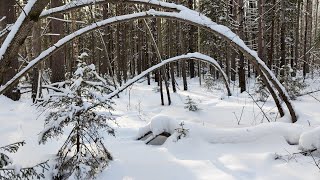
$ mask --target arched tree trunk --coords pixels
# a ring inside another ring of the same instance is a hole
[[[26,67],[13,78],[4,86],[0,88],[0,93],[2,93],[8,89],[15,82],[31,68],[51,55],[57,50],[62,47],[73,39],[84,34],[105,26],[110,25],[116,24],[132,20],[142,19],[149,18],[163,18],[177,20],[195,25],[221,38],[232,45],[243,53],[254,66],[257,70],[261,70],[261,76],[264,80],[264,82],[269,84],[268,89],[273,92],[272,85],[273,85],[279,93],[280,96],[288,107],[290,114],[292,118],[292,122],[296,122],[297,118],[296,114],[292,105],[289,97],[285,89],[275,77],[271,71],[265,64],[258,56],[256,52],[247,47],[243,41],[229,29],[227,27],[215,24],[211,21],[194,12],[190,10],[184,10],[187,11],[191,11],[189,16],[185,16],[186,12],[180,13],[161,12],[152,10],[147,12],[138,13],[116,17],[115,17],[95,23],[76,32],[62,39],[52,47],[43,52]]]
[[[35,22],[38,22],[40,14],[48,3],[50,0],[42,0],[40,1],[31,1],[26,5],[25,9],[20,15],[17,22],[12,26],[12,31],[10,31],[7,37],[4,41],[0,49],[0,85],[4,84],[11,79],[15,75],[18,68],[18,53],[20,48],[23,44],[25,40],[30,33]],[[5,8],[6,5],[8,5],[7,9],[8,23],[13,23],[15,18],[14,19],[15,13],[14,8],[15,0],[7,0],[5,1],[1,1],[5,3],[3,7]],[[14,100],[20,99],[20,92],[14,88],[16,82],[6,91],[5,95]]]
[[[210,57],[200,53],[187,53],[189,54],[174,57],[166,60],[164,60],[158,64],[155,65],[144,71],[140,74],[133,78],[113,92],[108,95],[107,98],[110,99],[116,96],[121,92],[139,80],[144,77],[149,73],[162,68],[164,66],[171,63],[178,61],[185,61],[189,59],[191,59],[205,62],[215,67],[222,75],[227,91],[228,96],[231,96],[230,86],[229,85],[226,74],[224,72],[217,61],[214,59]]]

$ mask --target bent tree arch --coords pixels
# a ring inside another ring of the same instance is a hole
[[[145,12],[131,14],[113,17],[102,21],[96,22],[71,34],[60,40],[53,46],[49,48],[45,51],[41,53],[38,57],[31,61],[23,70],[18,73],[0,89],[0,94],[7,90],[12,84],[16,82],[29,70],[40,62],[44,60],[66,44],[75,38],[81,35],[102,27],[116,24],[133,20],[151,18],[162,18],[176,20],[191,24],[210,32],[228,42],[243,53],[254,66],[255,68],[260,74],[263,80],[274,99],[281,116],[283,116],[284,112],[279,99],[273,87],[278,91],[280,96],[285,103],[290,113],[293,122],[297,122],[297,117],[293,107],[290,101],[289,95],[284,88],[270,70],[265,64],[258,56],[256,52],[247,47],[243,41],[234,33],[228,28],[224,26],[215,23],[205,16],[186,8],[185,8],[179,12],[163,12],[152,10]]]
[[[49,16],[52,15],[60,13],[64,13],[74,9],[83,7],[91,5],[103,4],[108,3],[119,3],[136,4],[149,5],[152,7],[159,7],[163,9],[170,10],[175,12],[179,12],[185,10],[189,10],[189,12],[193,12],[191,11],[187,7],[180,5],[179,5],[172,3],[164,2],[156,0],[151,0],[153,1],[147,0],[90,0],[80,1],[75,0],[68,3],[59,7],[56,7],[51,9],[45,10],[41,13],[39,18],[44,18]],[[285,116],[284,115],[284,112],[280,102],[278,96],[270,85],[272,83],[267,83],[268,79],[264,77],[262,77],[267,75],[262,75],[262,74],[261,70],[256,67],[257,73],[261,74],[262,78],[271,94],[279,111],[281,117]],[[293,117],[297,117],[291,112],[293,111],[292,106],[288,105],[287,105],[291,115],[293,114]],[[287,101],[286,104],[288,104]]]
[[[178,5],[171,3],[155,0],[149,1],[151,0],[74,0],[70,2],[69,2],[64,5],[57,7],[52,8],[45,10],[42,11],[38,18],[39,19],[45,18],[59,13],[64,13],[72,10],[91,5],[106,4],[106,3],[121,4],[119,3],[134,4],[149,5],[149,6],[157,8],[161,8],[167,10],[178,12],[184,9],[186,7],[179,5]],[[8,26],[8,27],[1,31],[0,34],[0,38],[1,38],[8,34],[13,28],[12,26]],[[44,0],[40,0],[47,4],[50,1],[46,0],[48,2],[44,2]]]
[[[228,96],[231,96],[230,85],[229,85],[227,77],[225,73],[222,69],[218,62],[214,59],[206,55],[199,53],[189,53],[187,54],[178,56],[164,60],[156,65],[153,66],[144,71],[127,82],[116,90],[106,96],[107,99],[110,99],[114,97],[127,88],[148,74],[160,68],[169,63],[191,59],[200,61],[205,62],[215,67],[223,76],[223,80],[227,90],[228,94]]]

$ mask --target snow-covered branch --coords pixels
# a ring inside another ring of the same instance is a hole
[[[156,0],[74,0],[62,6],[57,7],[46,10],[45,10],[41,13],[40,18],[42,18],[50,16],[59,13],[61,13],[75,9],[91,5],[103,4],[108,3],[124,3],[139,4],[143,4],[158,8],[162,8],[173,11],[180,11],[184,9],[185,9],[185,7],[180,5],[177,5],[173,3],[169,3]]]
[[[221,74],[222,72],[224,82],[226,86],[228,93],[229,96],[231,96],[231,93],[229,85],[226,74],[224,72],[217,61],[214,59],[206,55],[199,53],[190,53],[188,54],[179,56],[164,60],[158,64],[149,68],[125,83],[125,84],[115,91],[106,96],[107,99],[110,99],[114,97],[121,92],[145,76],[149,73],[157,69],[158,69],[167,64],[170,63],[177,61],[190,59],[199,60],[208,63],[212,65],[220,71]]]
[[[30,62],[28,66],[21,71],[4,86],[0,88],[0,93],[2,93],[7,89],[20,78],[29,70],[37,64],[47,58],[60,48],[75,38],[84,34],[92,31],[99,28],[106,26],[138,19],[153,18],[162,18],[178,20],[184,22],[194,25],[208,31],[230,43],[242,52],[255,67],[257,69],[262,71],[264,73],[260,73],[261,77],[263,78],[265,83],[273,83],[267,85],[269,91],[275,91],[272,89],[272,85],[275,87],[286,104],[292,117],[292,121],[295,122],[297,119],[297,117],[293,107],[290,101],[290,97],[285,89],[277,79],[272,72],[258,56],[256,51],[251,50],[240,38],[227,27],[213,22],[205,16],[195,11],[186,8],[179,12],[166,12],[151,10],[144,12],[125,15],[113,17],[105,20],[94,23],[73,33],[58,41],[56,44],[40,54],[37,58]],[[268,78],[271,81],[267,81]]]
[[[39,18],[45,18],[59,13],[63,13],[79,8],[91,5],[103,4],[108,3],[123,3],[140,4],[151,5],[152,7],[161,8],[168,10],[175,11],[180,11],[184,9],[185,9],[185,7],[180,5],[178,5],[171,3],[164,2],[156,0],[120,0],[122,1],[116,0],[74,0],[62,6],[57,7],[42,11]],[[8,26],[6,29],[0,32],[0,38],[4,36],[12,30],[12,26]],[[63,20],[67,22],[69,21],[67,20]]]
[[[3,58],[3,56],[6,52],[14,37],[15,38],[17,34],[22,25],[26,20],[26,19],[31,11],[32,8],[36,2],[36,0],[29,0],[27,4],[24,8],[23,11],[18,18],[14,25],[10,28],[11,30],[4,42],[1,46],[0,51],[0,62]]]

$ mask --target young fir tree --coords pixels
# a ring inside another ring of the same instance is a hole
[[[184,108],[189,110],[190,111],[198,111],[201,109],[199,108],[198,108],[197,104],[189,97],[191,96],[187,96],[186,102],[187,101],[185,104],[186,104]]]
[[[112,157],[102,142],[102,137],[98,131],[106,129],[109,134],[114,135],[114,129],[108,125],[108,120],[114,120],[111,113],[113,102],[109,99],[105,98],[105,95],[111,92],[110,88],[111,86],[109,82],[98,75],[94,65],[90,65],[80,62],[77,69],[70,79],[65,82],[64,88],[60,88],[61,92],[49,95],[40,105],[50,107],[51,111],[45,120],[45,128],[40,135],[39,143],[45,143],[48,139],[56,137],[63,134],[64,127],[72,127],[72,129],[63,145],[57,153],[56,173],[54,173],[54,179],[66,179],[72,175],[78,179],[90,179],[94,178],[96,174],[105,168],[112,159]],[[108,113],[103,113],[96,111],[106,109]]]
[[[204,85],[206,89],[210,91],[211,90],[214,88],[215,84],[215,80],[213,76],[211,75],[213,74],[207,73],[204,75]]]
[[[262,102],[266,102],[270,94],[269,93],[264,83],[263,82],[262,78],[259,75],[256,79],[256,86],[255,91],[258,97],[258,100]]]
[[[41,163],[38,164],[32,167],[25,167],[23,168],[18,165],[12,165],[13,163],[12,159],[7,155],[4,153],[16,153],[21,146],[25,145],[25,141],[23,141],[0,147],[0,179],[6,180],[19,179],[28,179],[26,180],[33,179],[38,179],[45,178],[44,173],[45,170],[48,170],[49,166],[48,161]]]
[[[281,69],[281,71],[284,73],[279,73],[279,77],[278,77],[283,86],[285,87],[291,99],[296,99],[296,97],[302,92],[300,91],[306,87],[306,85],[303,81],[303,78],[296,77],[295,72],[291,67],[290,65],[284,65]]]
[[[177,141],[185,137],[187,137],[188,133],[189,133],[189,129],[187,129],[183,126],[185,125],[184,122],[182,122],[178,125],[181,126],[175,129],[175,130],[177,133]]]

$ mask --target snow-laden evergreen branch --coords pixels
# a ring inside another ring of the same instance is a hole
[[[0,148],[0,179],[8,180],[15,179],[32,179],[36,178],[38,179],[45,178],[44,173],[45,171],[49,170],[49,168],[48,161],[43,162],[31,167],[21,167],[21,166],[17,164],[11,165],[13,164],[13,160],[9,158],[9,156],[4,153],[1,153],[1,151],[6,152],[12,153],[16,153],[21,146],[25,145],[25,141],[24,141],[14,143],[1,147]]]
[[[107,166],[112,157],[101,141],[102,137],[99,132],[101,130],[107,130],[108,133],[114,135],[114,129],[108,124],[108,120],[114,121],[111,113],[113,102],[109,99],[103,97],[112,91],[109,87],[112,87],[109,82],[98,75],[94,65],[90,65],[80,62],[78,68],[64,85],[59,87],[60,91],[53,94],[49,94],[39,105],[51,108],[45,120],[45,127],[39,136],[39,144],[45,144],[50,138],[54,138],[63,134],[65,127],[72,126],[72,129],[63,145],[57,154],[57,163],[55,167],[56,171],[53,175],[54,179],[63,179],[67,178],[73,174],[79,179],[90,179],[94,178],[96,174]],[[105,109],[110,112],[100,112],[101,109]]]

